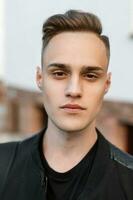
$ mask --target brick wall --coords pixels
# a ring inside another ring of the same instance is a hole
[[[43,107],[41,94],[36,92],[28,91],[12,87],[5,87],[2,83],[0,86],[0,131],[1,133],[5,132],[9,132],[13,134],[26,134],[31,135],[39,130],[46,125],[46,115],[45,111]],[[133,104],[125,102],[109,101],[104,101],[102,109],[97,119],[97,126],[101,131],[105,137],[120,148],[130,153],[133,153]]]

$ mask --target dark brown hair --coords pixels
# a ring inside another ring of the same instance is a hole
[[[106,48],[108,60],[109,60],[110,56],[110,46],[108,37],[104,35],[102,35],[102,25],[99,18],[95,15],[91,13],[87,12],[80,11],[76,10],[70,10],[63,14],[57,14],[50,17],[44,22],[42,30],[42,35],[43,33],[42,40],[42,61],[43,61],[43,53],[45,48],[51,39],[56,35],[62,32],[69,32],[86,31],[95,33],[103,42]],[[43,62],[42,62],[42,66],[43,66]]]

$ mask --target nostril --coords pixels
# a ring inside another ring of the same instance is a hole
[[[70,92],[65,95],[68,97],[78,98],[82,96],[81,95],[80,93],[76,93]]]

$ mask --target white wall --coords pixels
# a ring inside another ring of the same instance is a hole
[[[5,48],[4,44],[5,28],[4,17],[5,15],[4,10],[5,12],[4,7],[4,0],[0,0],[0,80],[3,80],[4,78],[4,68],[5,64],[4,62],[5,53],[4,51],[5,49],[4,46]]]
[[[41,35],[41,29],[43,21],[50,15],[57,13],[66,11],[68,9],[81,9],[93,12],[99,16],[103,23],[104,30],[102,31],[110,37],[111,47],[111,54],[110,71],[112,71],[112,85],[109,93],[107,96],[108,98],[120,100],[125,100],[133,102],[133,75],[133,38],[132,41],[129,37],[129,34],[131,25],[130,16],[131,12],[130,5],[130,0],[123,1],[119,0],[113,0],[109,1],[105,0],[84,0],[80,1],[74,0],[58,0],[54,1],[50,0],[9,0],[5,0],[6,4],[6,55],[6,69],[5,78],[8,83],[19,86],[31,89],[36,89],[35,78],[34,80],[35,73],[35,69],[36,65],[40,64]]]

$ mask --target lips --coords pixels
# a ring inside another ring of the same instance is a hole
[[[84,110],[86,109],[78,104],[66,104],[60,107],[63,109],[67,109],[78,110]]]

